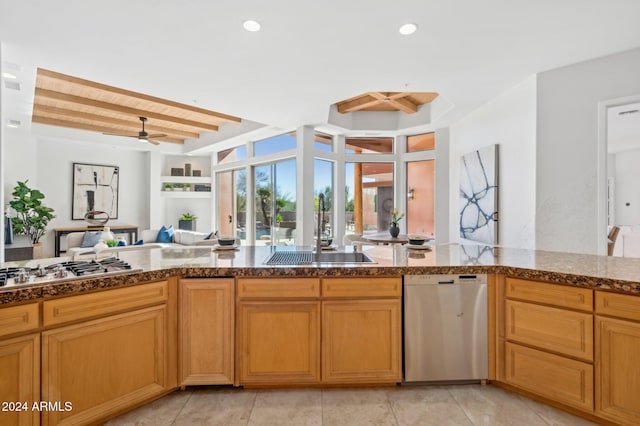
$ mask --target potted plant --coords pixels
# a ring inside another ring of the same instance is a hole
[[[187,212],[182,215],[179,219],[179,224],[178,228],[184,230],[196,231],[196,221],[197,217],[191,213]]]
[[[191,191],[191,184],[189,183],[185,183],[184,186],[184,190],[187,191]]]
[[[174,184],[173,185],[174,191],[182,191],[183,189],[183,184],[181,183],[176,183]]]
[[[173,184],[169,183],[165,183],[164,186],[164,191],[172,191],[173,189]]]
[[[34,246],[34,252],[41,252],[41,247],[40,239],[45,234],[48,223],[55,217],[53,209],[45,206],[42,201],[45,197],[43,193],[36,189],[29,188],[27,185],[28,179],[23,182],[18,182],[12,194],[14,198],[10,201],[10,205],[15,211],[17,216],[12,219],[13,227],[15,234],[22,234],[27,235]]]

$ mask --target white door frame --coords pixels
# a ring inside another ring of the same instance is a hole
[[[607,255],[607,180],[608,176],[607,169],[607,157],[608,153],[607,134],[608,125],[607,120],[607,112],[608,108],[620,106],[640,102],[640,94],[634,95],[602,101],[598,102],[598,119],[597,126],[598,130],[597,161],[597,229],[598,234],[597,245],[597,254],[603,255]]]

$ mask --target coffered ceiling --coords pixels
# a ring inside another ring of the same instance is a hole
[[[153,135],[165,135],[153,138],[157,141],[182,144],[186,138],[198,139],[203,132],[218,132],[221,126],[241,122],[240,118],[123,89],[39,68],[37,71],[32,122],[124,136],[136,137],[141,129],[140,117],[146,117],[145,131]]]
[[[336,103],[338,111],[343,114],[358,111],[401,111],[408,114],[412,114],[418,111],[419,106],[432,102],[438,95],[438,93],[428,92],[369,92]]]

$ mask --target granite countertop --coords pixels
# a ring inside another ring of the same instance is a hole
[[[420,274],[503,273],[531,279],[553,281],[588,288],[596,288],[640,295],[640,259],[624,258],[471,245],[448,244],[436,246],[431,250],[414,250],[401,245],[381,246],[365,246],[364,251],[376,263],[339,265],[331,264],[290,266],[281,265],[275,266],[265,265],[264,261],[273,250],[310,250],[310,247],[287,247],[243,246],[235,250],[225,251],[215,251],[208,247],[160,248],[120,252],[119,257],[137,267],[143,268],[141,272],[32,285],[19,285],[0,288],[0,304],[79,293],[92,290],[119,287],[176,276],[189,277],[256,276],[272,277],[277,276],[389,276]],[[11,262],[6,265],[16,266],[52,263],[61,259],[43,259],[36,261]],[[339,247],[338,251],[352,252],[352,247]]]

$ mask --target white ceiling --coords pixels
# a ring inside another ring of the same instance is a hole
[[[17,66],[23,89],[34,86],[30,76],[40,67],[118,87],[226,113],[285,130],[304,124],[319,125],[327,122],[330,104],[368,91],[434,91],[455,106],[426,129],[445,126],[455,122],[485,102],[535,73],[640,46],[640,0],[483,0],[414,0],[386,1],[329,0],[319,1],[289,0],[174,0],[144,1],[114,0],[98,2],[82,0],[0,0],[0,34],[3,68]],[[25,100],[5,106],[5,120],[25,114]],[[245,19],[257,19],[262,25],[262,31],[250,34],[241,27]],[[412,36],[400,36],[397,28],[408,21],[418,24],[418,31]]]
[[[607,145],[609,153],[615,153],[632,150],[636,150],[640,149],[640,102],[607,108]]]

